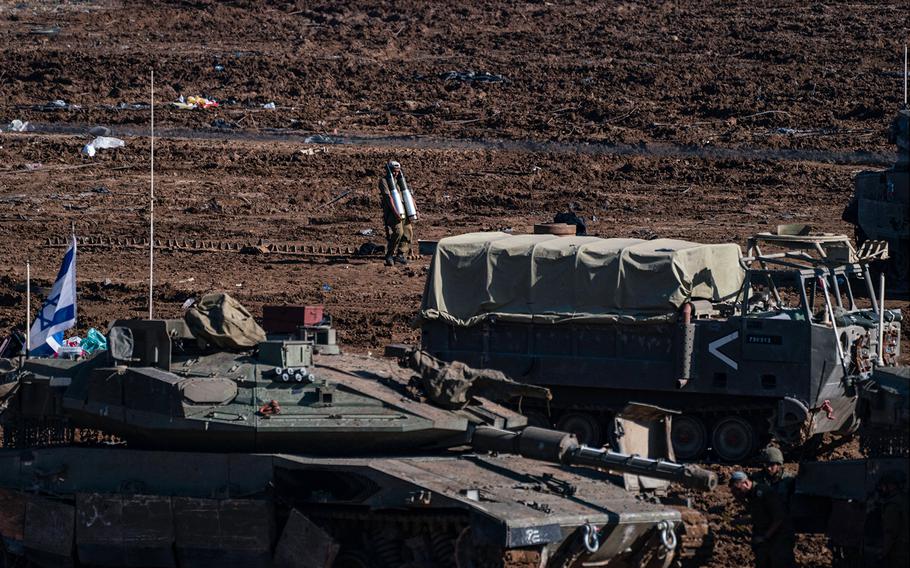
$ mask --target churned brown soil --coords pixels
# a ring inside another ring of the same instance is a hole
[[[402,160],[422,212],[416,236],[431,240],[467,231],[508,229],[521,233],[575,201],[594,235],[738,242],[780,223],[808,223],[818,230],[853,234],[840,217],[858,170],[887,168],[895,155],[884,134],[900,99],[901,47],[909,35],[905,4],[793,3],[489,2],[307,2],[1,2],[0,10],[0,330],[23,325],[25,260],[30,260],[37,297],[53,282],[63,249],[45,247],[45,239],[67,235],[71,226],[83,236],[138,237],[148,236],[150,142],[148,136],[150,71],[155,70],[155,219],[158,238],[355,246],[383,242],[375,181],[389,157]],[[258,315],[264,304],[324,303],[349,349],[378,352],[389,342],[416,342],[419,334],[408,325],[421,300],[428,257],[391,269],[373,260],[334,262],[277,255],[160,251],[155,266],[155,313],[178,317],[183,300],[214,290],[229,291]],[[142,249],[83,247],[79,252],[79,331],[147,313],[148,258]],[[724,489],[695,499],[717,530],[715,566],[749,565],[748,526],[735,523],[739,513]],[[86,158],[79,154],[92,126],[105,126],[127,146]],[[804,567],[830,564],[822,539],[801,539],[797,556]],[[219,108],[182,111],[168,104],[182,94],[216,98]],[[30,122],[33,131],[11,133],[6,125],[15,118]]]

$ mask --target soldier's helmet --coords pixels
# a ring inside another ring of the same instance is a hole
[[[781,450],[775,447],[767,447],[760,453],[760,462],[767,465],[774,464],[783,465],[784,461],[784,458]]]

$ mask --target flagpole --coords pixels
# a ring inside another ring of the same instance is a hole
[[[149,296],[148,315],[149,319],[153,319],[153,289],[154,267],[154,248],[155,244],[154,225],[154,71],[152,68],[151,73],[151,121],[150,128],[151,150],[150,187],[150,237],[149,260]]]
[[[26,317],[25,336],[26,358],[28,358],[30,350],[30,330],[31,326],[30,317],[31,306],[30,275],[30,261],[27,259],[26,266]]]

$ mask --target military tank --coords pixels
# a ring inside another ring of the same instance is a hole
[[[699,468],[646,457],[653,448],[669,444],[667,431],[655,436],[648,408],[638,407],[617,418],[616,450],[582,446],[571,434],[526,426],[525,418],[488,398],[547,396],[543,389],[513,383],[500,375],[414,355],[409,367],[392,360],[345,354],[325,355],[314,341],[284,338],[260,341],[254,347],[228,350],[216,347],[181,320],[119,320],[108,332],[109,350],[80,361],[30,359],[18,362],[1,380],[10,387],[2,416],[4,448],[0,449],[0,528],[6,553],[40,566],[336,566],[351,567],[418,566],[575,566],[591,562],[614,566],[660,566],[705,552],[707,526],[702,516],[684,506],[663,504],[657,499],[670,481],[701,490],[715,487],[715,475]]]

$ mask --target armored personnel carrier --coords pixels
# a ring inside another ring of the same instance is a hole
[[[900,110],[892,123],[889,133],[889,141],[897,146],[897,159],[889,170],[860,172],[855,179],[855,190],[852,199],[843,212],[843,219],[854,225],[857,245],[869,240],[882,240],[888,242],[891,255],[890,262],[874,267],[875,272],[881,271],[888,275],[889,286],[893,292],[903,296],[910,294],[910,109],[905,108]]]
[[[825,432],[849,432],[855,425],[856,388],[869,377],[874,359],[882,366],[895,365],[899,354],[900,311],[879,309],[868,265],[888,254],[886,244],[869,240],[857,251],[844,236],[808,234],[804,227],[783,226],[775,233],[760,234],[750,240],[746,258],[737,244],[701,244],[669,239],[649,240],[475,233],[441,239],[431,265],[420,312],[421,347],[439,359],[500,370],[514,380],[552,389],[554,400],[542,405],[528,400],[522,408],[535,423],[575,433],[579,440],[595,445],[603,438],[616,411],[630,400],[674,409],[672,440],[677,459],[695,460],[711,449],[719,459],[742,462],[771,438],[795,447]],[[858,284],[872,300],[871,308],[860,308],[853,293]]]
[[[113,323],[108,335],[110,349],[80,361],[29,358],[6,370],[1,381],[9,386],[2,416],[4,448],[0,449],[0,533],[6,554],[42,566],[243,566],[344,567],[441,566],[568,567],[590,562],[622,566],[661,566],[703,552],[708,528],[703,517],[686,507],[661,504],[657,498],[670,480],[706,490],[717,484],[713,473],[647,456],[668,439],[666,429],[655,434],[649,408],[640,407],[618,417],[616,451],[581,446],[571,434],[525,426],[525,418],[484,397],[541,396],[547,392],[459,364],[443,365],[417,353],[410,368],[389,360],[347,354],[323,355],[311,340],[264,340],[250,348],[218,349],[178,320],[124,320]]]

